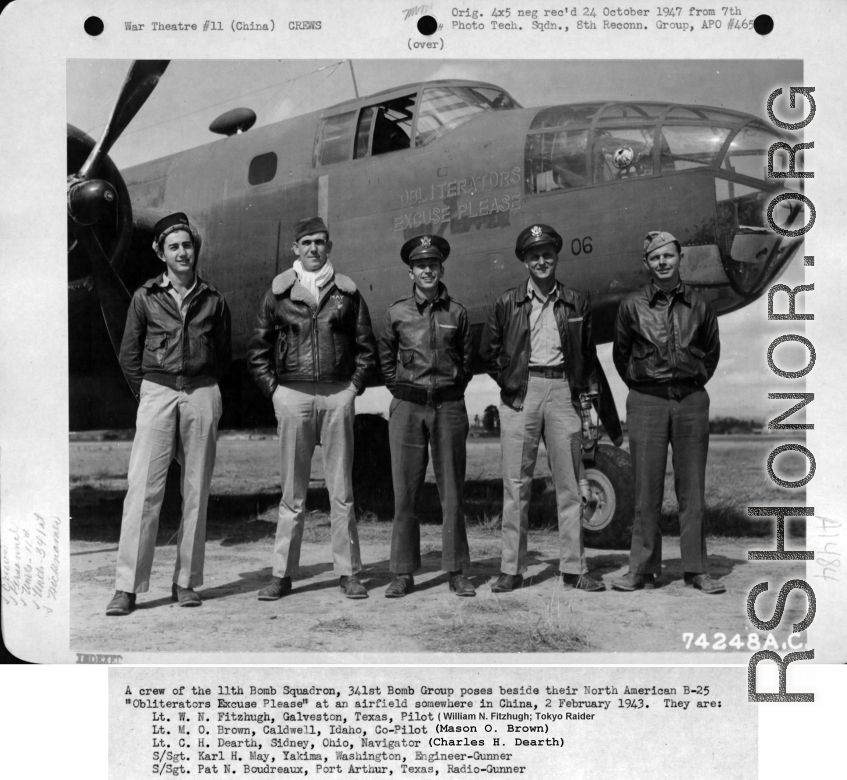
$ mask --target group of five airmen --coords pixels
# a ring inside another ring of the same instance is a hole
[[[294,267],[277,276],[261,301],[247,357],[250,374],[274,408],[279,432],[281,497],[270,581],[257,593],[260,601],[278,600],[291,590],[299,561],[312,456],[320,441],[331,508],[331,541],[334,570],[346,598],[366,598],[352,490],[354,403],[378,364],[390,393],[389,434],[395,501],[387,598],[402,598],[414,590],[414,573],[422,567],[418,510],[430,452],[442,509],[442,566],[453,594],[474,597],[463,505],[468,418],[463,394],[472,376],[472,340],[468,313],[443,284],[450,246],[442,236],[422,235],[408,240],[400,250],[412,284],[412,295],[393,303],[385,313],[377,344],[366,304],[353,279],[336,272],[329,258],[333,245],[323,219],[314,216],[294,225]],[[174,213],[155,224],[153,248],[166,268],[133,294],[119,359],[139,404],[119,546],[115,595],[107,607],[107,615],[127,615],[135,606],[136,594],[148,591],[159,516],[169,464],[176,457],[182,468],[182,513],[172,591],[173,600],[186,607],[201,605],[206,515],[221,407],[218,383],[230,364],[230,314],[222,294],[195,273],[202,241],[184,213]],[[555,487],[559,536],[559,566],[564,586],[590,592],[605,590],[604,583],[588,573],[582,535],[580,400],[598,395],[597,360],[587,300],[555,278],[562,237],[550,226],[536,223],[519,233],[514,251],[527,270],[527,280],[496,298],[483,333],[480,358],[499,386],[503,490],[501,573],[490,589],[503,594],[521,586],[527,567],[528,512],[532,479],[541,439],[546,445]],[[703,517],[709,398],[704,386],[716,369],[720,349],[716,317],[707,300],[680,279],[681,245],[667,232],[649,232],[644,243],[644,262],[651,280],[621,303],[615,325],[614,364],[628,388],[627,417],[635,481],[635,511],[629,572],[610,583],[618,591],[652,588],[661,569],[661,513],[668,442],[672,448],[676,491],[680,507],[681,551],[685,583],[709,594],[725,592],[722,584],[708,575]]]

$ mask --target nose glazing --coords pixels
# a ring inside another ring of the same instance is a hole
[[[802,238],[781,235],[773,230],[767,219],[767,210],[776,193],[716,180],[717,218],[716,229],[721,260],[733,290],[747,300],[760,295],[766,286],[777,277],[794,256],[802,243]],[[798,231],[807,221],[806,209],[800,201],[786,200],[775,205],[772,211],[774,223],[785,232]]]

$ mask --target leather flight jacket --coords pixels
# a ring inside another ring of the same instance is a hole
[[[352,279],[337,272],[322,290],[318,303],[300,283],[293,268],[276,277],[260,303],[254,334],[248,343],[248,369],[265,396],[271,398],[279,383],[293,381],[352,382],[361,393],[376,366],[376,345],[367,306]]]
[[[664,397],[677,396],[683,397],[705,386],[714,373],[720,356],[720,344],[717,318],[708,300],[682,281],[670,298],[651,281],[639,290],[629,295],[621,304],[616,318],[613,352],[613,361],[618,372],[629,388]]]
[[[445,286],[439,283],[438,297],[431,303],[415,289],[410,297],[396,301],[388,308],[384,316],[379,343],[379,358],[385,384],[396,398],[426,404],[463,399],[465,388],[472,377],[473,356],[472,351],[472,336],[467,312],[464,306],[450,297]]]
[[[231,361],[231,316],[224,297],[215,287],[196,276],[197,289],[189,303],[183,321],[178,305],[163,283],[164,274],[144,283],[134,294],[129,309],[118,360],[135,397],[139,400],[141,384],[144,379],[179,390],[188,389],[215,384],[224,375]]]
[[[532,306],[528,280],[500,295],[490,313],[483,333],[481,354],[487,373],[494,378],[501,389],[501,400],[513,409],[521,410],[529,381],[531,346],[529,318]],[[574,407],[579,410],[579,397],[581,393],[598,394],[597,357],[592,331],[591,315],[585,297],[557,282],[557,294],[553,302],[555,319],[560,337],[564,362],[564,381],[568,382]]]

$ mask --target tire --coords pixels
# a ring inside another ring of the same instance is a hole
[[[373,512],[380,519],[392,519],[394,510],[394,500],[388,430],[388,422],[380,414],[357,414],[354,423],[354,439],[353,486],[355,508],[359,519],[367,511]]]
[[[584,546],[603,549],[630,549],[634,513],[634,474],[629,454],[624,450],[608,445],[599,445],[593,462],[585,461],[585,470],[591,492],[598,501],[595,511],[586,510],[583,517]]]

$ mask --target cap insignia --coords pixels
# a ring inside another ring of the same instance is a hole
[[[531,228],[531,234],[536,237],[540,236],[543,232],[541,227],[537,225]]]
[[[430,248],[432,241],[431,237],[427,236],[422,236],[420,242],[420,246],[425,249]]]

